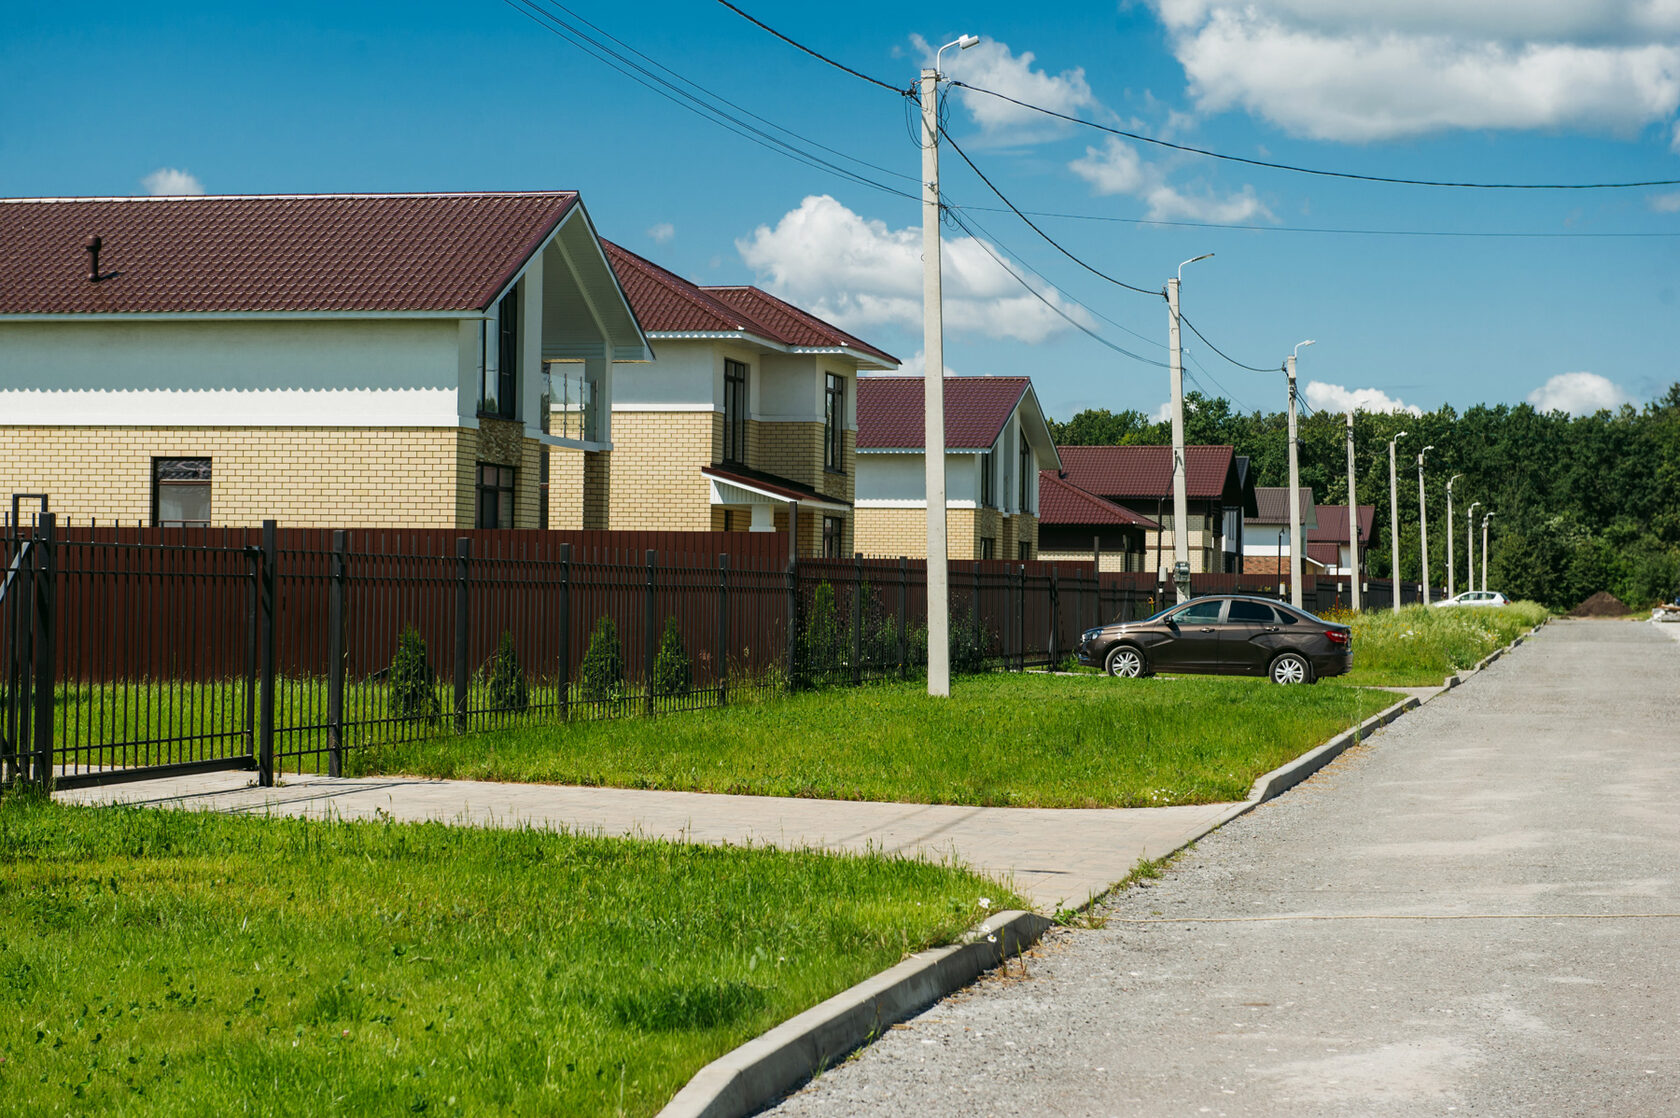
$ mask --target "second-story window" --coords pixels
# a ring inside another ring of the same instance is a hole
[[[478,410],[479,414],[510,419],[515,418],[517,413],[520,355],[517,286],[498,303],[493,338],[485,341],[485,358]],[[490,364],[491,344],[494,348],[495,363]]]
[[[994,509],[997,505],[996,482],[995,448],[980,455],[980,503],[982,507]]]
[[[1032,453],[1027,440],[1022,432],[1018,437],[1019,446],[1018,465],[1018,512],[1025,514],[1032,512],[1029,500],[1031,479],[1036,478]]]
[[[843,436],[845,409],[845,378],[831,373],[826,376],[825,403],[824,468],[835,472],[844,472],[844,451]]]
[[[723,461],[740,464],[745,464],[746,420],[748,405],[748,366],[741,362],[725,359],[723,411]]]

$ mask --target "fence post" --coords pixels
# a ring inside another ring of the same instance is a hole
[[[1053,672],[1059,670],[1059,590],[1057,569],[1052,567],[1049,574],[1049,603],[1050,621],[1048,658],[1049,656],[1049,670]]]
[[[470,667],[469,654],[470,632],[470,570],[472,551],[472,538],[458,536],[456,548],[455,624],[453,658],[454,725],[458,734],[467,730],[470,699]]]
[[[53,782],[53,737],[55,677],[56,584],[55,537],[56,513],[44,512],[39,515],[33,549],[36,554],[32,588],[35,613],[34,664],[32,676],[34,706],[32,732],[35,757],[35,781],[42,789],[50,790]]]
[[[9,757],[12,774],[26,781],[31,778],[32,752],[32,685],[34,608],[33,544],[14,534],[19,561],[12,590],[13,599],[9,689],[11,700],[6,709]]]
[[[852,681],[854,686],[861,684],[862,630],[861,623],[862,601],[863,557],[861,552],[854,552],[854,575],[852,587],[851,619],[851,645]]]
[[[570,584],[571,544],[562,542],[559,549],[560,577],[558,611],[558,625],[560,635],[557,666],[560,716],[563,721],[569,718],[570,676],[570,665],[569,648],[571,628],[570,621]]]
[[[277,555],[277,522],[266,518],[262,524],[259,587],[259,667],[261,688],[258,717],[258,752],[259,786],[273,787],[275,779],[274,737],[275,709],[275,679]]]
[[[908,560],[906,556],[901,556],[899,566],[899,579],[897,605],[897,650],[898,672],[900,680],[907,678],[907,606]]]
[[[979,648],[980,620],[980,562],[977,560],[972,563],[972,590],[970,606],[970,638],[975,641],[977,652]]]
[[[786,686],[789,693],[797,689],[798,600],[798,566],[796,557],[789,557],[786,569],[786,622],[787,626],[785,655],[786,659]]]
[[[646,575],[645,606],[645,627],[644,681],[646,691],[645,710],[648,715],[653,715],[655,707],[655,669],[658,639],[658,627],[655,576],[656,550],[648,549],[645,553]]]
[[[345,635],[347,622],[345,608],[348,550],[348,531],[336,530],[332,534],[328,603],[328,702],[327,721],[328,775],[335,778],[342,776],[342,753],[344,689],[346,669],[345,660]]]
[[[728,634],[728,583],[729,561],[728,554],[724,553],[719,556],[718,570],[719,584],[718,627],[715,668],[719,707],[727,705],[727,657],[729,645]]]
[[[1025,564],[1018,564],[1015,626],[1018,636],[1017,671],[1024,671],[1026,655],[1025,640]]]
[[[1005,596],[1002,641],[1003,670],[1010,670],[1013,663],[1018,663],[1024,643],[1024,637],[1015,625],[1016,610],[1015,605],[1016,586],[1005,576],[1004,584]]]

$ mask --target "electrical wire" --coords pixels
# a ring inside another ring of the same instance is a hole
[[[1098,269],[1071,252],[1054,239],[1024,213],[987,177],[941,124],[939,131],[952,148],[981,180],[1010,210],[1056,250],[1081,267],[1102,279],[1129,291],[1150,296],[1163,296],[1163,291],[1152,290],[1125,282]]]
[[[911,96],[909,90],[897,87],[856,70],[802,43],[771,27],[727,0],[717,0],[720,4],[754,25],[798,50],[850,75],[903,96]]]
[[[1624,189],[1680,185],[1680,179],[1585,183],[1498,183],[1412,179],[1327,170],[1248,158],[1171,142],[1087,120],[1017,99],[1003,93],[952,79],[949,84],[999,99],[1025,109],[1139,142],[1212,158],[1264,168],[1308,175],[1387,184],[1430,187],[1499,190],[1575,190]]]
[[[1025,210],[1032,217],[1161,227],[1233,230],[1262,233],[1292,233],[1363,236],[1534,239],[1627,239],[1680,237],[1680,231],[1609,232],[1525,231],[1477,231],[1382,229],[1326,227],[1267,226],[1251,224],[1181,221],[1048,211]],[[998,207],[969,207],[975,209],[1008,212]]]
[[[1210,341],[1181,311],[1179,317],[1180,322],[1189,329],[1216,354],[1231,364],[1248,371],[1259,373],[1270,373],[1282,371],[1281,367],[1267,368],[1253,366],[1238,361],[1226,354]]]

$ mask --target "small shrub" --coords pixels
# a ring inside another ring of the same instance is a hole
[[[824,581],[814,591],[811,603],[804,619],[796,675],[801,686],[819,684],[839,672],[843,662],[843,647],[845,642],[838,619],[835,594],[832,585]]]
[[[517,656],[511,632],[505,630],[500,639],[491,670],[488,687],[489,705],[493,710],[526,711],[529,705],[528,685]]]
[[[436,675],[430,664],[427,646],[416,627],[409,625],[401,631],[393,660],[388,672],[391,710],[396,717],[436,723],[441,713],[436,686]]]
[[[949,629],[949,656],[950,670],[957,674],[977,673],[985,670],[989,635],[982,624],[966,611],[953,612]]]
[[[675,696],[685,694],[690,688],[692,680],[692,666],[683,646],[677,620],[674,616],[668,616],[655,660],[653,685],[655,694],[661,696]]]
[[[587,651],[581,667],[579,684],[583,698],[588,701],[615,701],[624,695],[624,671],[621,646],[614,623],[610,617],[604,615],[598,621],[592,633]]]

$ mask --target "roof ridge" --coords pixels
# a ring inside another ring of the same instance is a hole
[[[769,340],[778,340],[774,333],[739,309],[708,294],[705,288],[688,280],[639,254],[603,237],[600,243],[609,254],[616,252],[624,255],[655,273],[652,278],[692,305],[709,311],[727,320],[737,321],[736,329],[751,331]],[[675,331],[682,334],[690,331]]]

